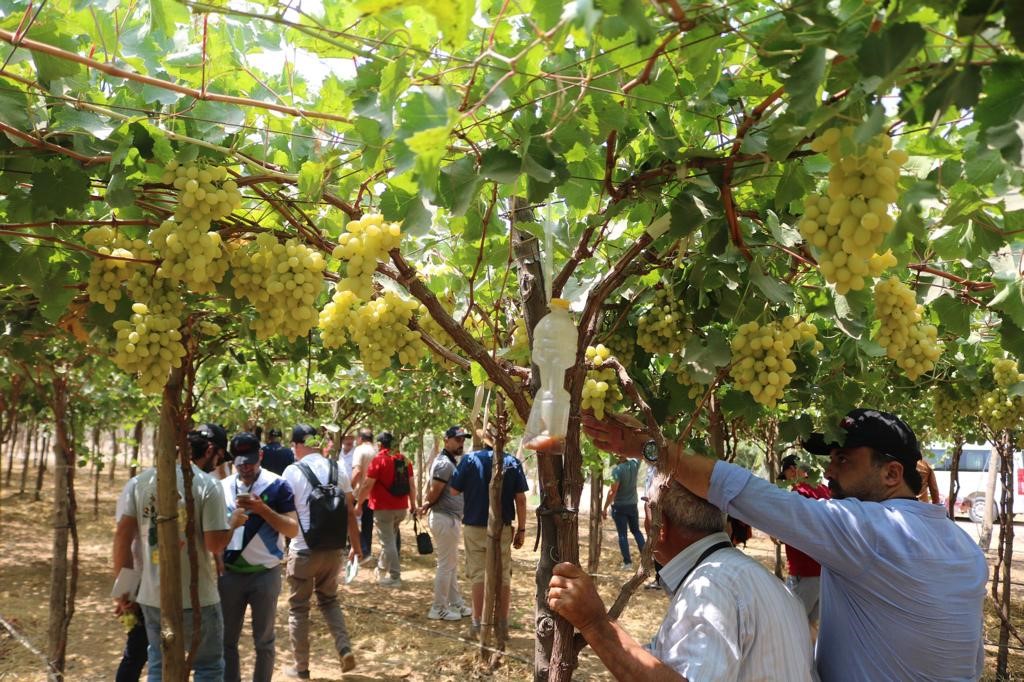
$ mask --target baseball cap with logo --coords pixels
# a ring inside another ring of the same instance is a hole
[[[316,435],[318,432],[314,427],[308,424],[304,424],[300,423],[293,427],[291,441],[294,443],[304,443],[307,437]]]
[[[269,436],[273,438],[274,437],[280,438],[283,435],[280,429],[276,427],[269,429]]]
[[[470,436],[469,432],[468,432],[462,427],[457,425],[453,425],[445,431],[444,436],[446,438],[466,438]]]
[[[833,448],[853,448],[867,446],[908,466],[914,466],[922,457],[916,436],[907,424],[893,414],[871,409],[858,408],[851,411],[840,421],[839,428],[846,432],[842,442],[829,442],[822,433],[814,433],[800,444],[804,449],[814,455],[827,456]]]
[[[393,435],[388,431],[383,431],[378,435],[376,440],[380,443],[386,448],[390,448],[393,442]]]
[[[255,435],[249,432],[241,432],[233,437],[230,442],[230,447],[229,451],[233,458],[236,466],[240,464],[255,464],[259,462],[260,454],[259,450],[260,446],[260,441]]]

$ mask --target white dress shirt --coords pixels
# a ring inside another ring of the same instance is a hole
[[[690,682],[763,681],[809,682],[816,679],[806,615],[801,604],[778,579],[755,560],[732,547],[726,533],[714,533],[687,547],[660,570],[662,583],[674,590],[666,617],[647,650]],[[721,541],[730,545],[711,554],[696,566],[699,557],[712,546]]]

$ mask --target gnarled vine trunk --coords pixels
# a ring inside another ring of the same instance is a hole
[[[1010,431],[1002,431],[995,443],[1000,461],[1000,480],[1002,487],[999,515],[1000,525],[997,560],[992,579],[992,597],[1000,616],[1000,624],[996,668],[996,680],[1009,679],[1008,669],[1009,642],[1011,631],[1010,615],[1011,611],[1011,592],[1012,588],[1011,573],[1014,534],[1013,515],[1014,496],[1013,463],[1013,453],[1014,437]]]
[[[156,517],[160,576],[161,647],[163,666],[163,679],[173,682],[182,682],[187,679],[183,634],[183,602],[181,588],[181,554],[179,548],[177,469],[178,463],[177,446],[181,407],[181,394],[184,381],[184,368],[177,368],[172,370],[167,384],[164,388],[156,439],[157,497]]]
[[[602,549],[602,535],[603,487],[604,481],[602,469],[596,467],[591,470],[590,481],[590,508],[588,550],[588,572],[592,574],[598,572]]]
[[[959,465],[963,450],[965,440],[962,436],[958,436],[955,441],[950,466],[950,482],[949,493],[947,499],[947,514],[951,520],[955,518],[956,505],[960,487],[958,478],[959,474]]]
[[[50,580],[50,596],[47,644],[48,676],[49,680],[63,680],[65,668],[68,632],[73,614],[78,580],[78,554],[79,546],[75,519],[76,511],[74,488],[75,457],[69,434],[68,421],[67,375],[62,373],[55,373],[53,383],[52,405],[55,428],[54,453],[55,457],[54,478],[55,485],[53,522],[54,526]],[[73,541],[70,562],[68,555],[68,537]]]
[[[480,653],[481,660],[489,660],[493,668],[500,662],[500,654],[496,653],[492,657],[490,650],[504,651],[507,637],[507,628],[496,628],[496,622],[499,615],[505,578],[505,571],[502,566],[501,543],[504,526],[502,517],[501,498],[504,476],[503,458],[506,438],[505,433],[505,424],[499,426],[499,433],[494,444],[491,466],[491,476],[488,493],[488,503],[489,507],[485,559],[484,595],[480,639],[481,644]],[[503,411],[499,408],[499,419]]]

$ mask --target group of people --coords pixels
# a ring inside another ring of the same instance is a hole
[[[652,541],[658,584],[669,598],[668,610],[653,640],[642,646],[609,616],[590,576],[571,563],[556,564],[547,592],[548,606],[573,624],[617,680],[977,680],[983,669],[982,605],[987,577],[986,558],[971,538],[948,518],[940,505],[922,503],[917,496],[928,484],[918,466],[923,456],[912,430],[894,414],[858,408],[841,419],[834,440],[817,433],[801,444],[810,455],[825,457],[828,486],[811,485],[798,457],[784,459],[781,475],[799,495],[756,477],[740,466],[687,453],[679,444],[659,445],[637,421],[624,417],[583,417],[583,428],[596,445],[620,457],[607,503],[616,522],[625,566],[631,566],[627,530],[640,548]],[[253,680],[269,680],[275,663],[274,612],[283,581],[288,584],[292,677],[309,678],[309,613],[313,594],[333,637],[342,673],[357,664],[337,594],[347,546],[349,563],[369,558],[368,526],[375,522],[380,546],[374,578],[381,587],[402,587],[398,526],[408,514],[427,517],[436,553],[434,592],[427,618],[454,622],[470,615],[472,630],[480,630],[493,448],[462,454],[469,433],[457,425],[447,430],[420,505],[409,462],[395,449],[391,433],[361,430],[356,438],[343,438],[336,460],[309,442],[319,431],[301,423],[292,430],[291,460],[279,474],[267,469],[268,451],[288,450],[274,441],[262,447],[256,435],[242,432],[230,440],[220,426],[205,423],[189,434],[197,531],[200,639],[193,662],[197,680],[239,680],[238,644],[246,608],[250,608],[256,657]],[[148,646],[149,680],[161,680],[158,529],[162,523],[176,523],[184,547],[184,513],[167,519],[157,515],[155,469],[129,480],[119,502],[114,548],[114,575],[133,567],[141,573],[137,593],[117,595],[116,609],[126,611],[138,604]],[[527,481],[519,460],[499,453],[504,474],[501,499],[503,587],[494,626],[507,632],[512,549],[524,541]],[[726,531],[726,518],[754,526],[785,543],[790,571],[788,586],[736,547]],[[645,494],[646,539],[639,529],[635,481],[640,458],[657,471]],[[456,574],[460,529],[472,601],[463,600]],[[209,474],[229,454],[235,470],[220,481]],[[193,614],[186,598],[183,636],[190,642]],[[187,595],[191,573],[183,560],[182,593]],[[183,498],[184,482],[177,471],[178,493]],[[652,509],[660,510],[658,524],[652,525]]]
[[[635,419],[583,417],[583,428],[597,446],[628,459],[645,458],[660,470],[650,489],[650,500],[661,512],[654,553],[660,584],[670,598],[669,608],[653,641],[642,646],[609,616],[589,576],[572,563],[556,564],[548,592],[548,605],[576,627],[617,680],[636,680],[978,680],[984,666],[983,603],[988,572],[983,551],[946,514],[942,505],[922,503],[917,497],[927,485],[917,467],[922,457],[914,432],[894,414],[858,408],[840,419],[835,440],[816,433],[801,444],[810,455],[826,457],[827,493],[804,482],[798,460],[784,461],[785,479],[803,484],[794,494],[731,463],[689,454],[678,444],[659,445]],[[725,530],[726,515],[769,533],[818,567],[791,579],[792,592],[757,562],[734,547]],[[820,614],[814,647],[808,621]]]
[[[192,664],[196,680],[240,680],[239,647],[247,608],[250,613],[254,653],[253,681],[271,680],[276,661],[275,620],[278,599],[284,584],[288,587],[288,623],[293,665],[285,671],[291,677],[308,680],[310,611],[314,595],[332,637],[342,673],[357,667],[338,591],[340,578],[369,562],[374,525],[380,545],[374,575],[378,586],[401,588],[400,525],[407,515],[426,516],[434,538],[437,568],[428,619],[452,621],[471,616],[471,632],[479,632],[483,608],[484,572],[493,448],[485,436],[483,449],[463,455],[468,431],[455,425],[444,432],[444,446],[432,464],[424,502],[419,502],[411,463],[396,448],[392,433],[360,429],[356,437],[343,436],[336,458],[328,432],[302,423],[292,428],[290,449],[281,443],[281,431],[271,428],[264,446],[256,434],[242,431],[229,440],[224,428],[208,422],[188,433],[192,470],[200,634]],[[158,529],[162,523],[175,522],[179,551],[185,547],[184,477],[177,469],[178,511],[174,518],[158,516],[155,467],[129,480],[119,498],[113,550],[116,613],[135,615],[116,680],[137,682],[146,663],[150,682],[162,679]],[[527,481],[520,461],[506,454],[500,463],[504,471],[501,550],[506,578],[495,625],[507,633],[511,572],[511,547],[524,543]],[[190,589],[192,577],[187,552],[181,551],[181,589],[184,597],[183,642],[191,642],[193,617]],[[471,606],[464,601],[459,588],[457,559],[460,530],[464,536],[467,575],[471,586]]]

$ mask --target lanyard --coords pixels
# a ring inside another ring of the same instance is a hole
[[[711,555],[721,549],[729,548],[733,546],[731,542],[721,541],[709,547],[700,555],[696,561],[677,584],[672,591],[673,595],[677,591],[692,573]]]

